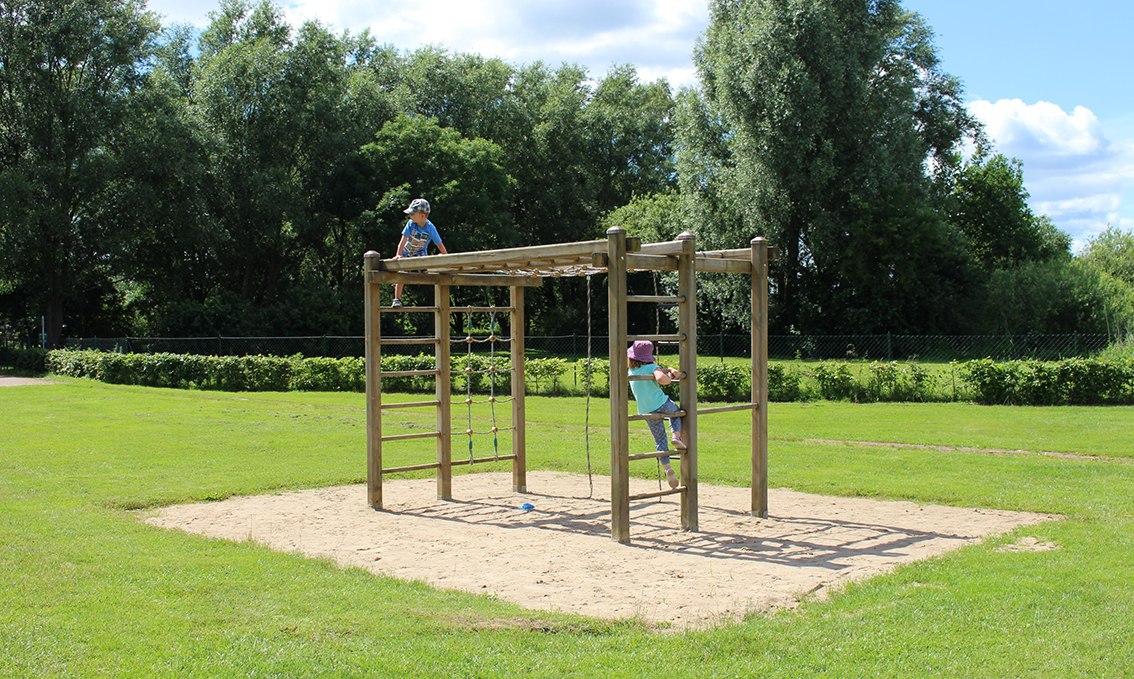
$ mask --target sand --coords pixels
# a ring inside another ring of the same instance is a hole
[[[595,477],[592,498],[586,476],[536,471],[528,475],[529,494],[513,493],[510,473],[485,473],[457,476],[452,484],[456,501],[437,501],[434,480],[386,480],[383,511],[369,509],[364,485],[350,485],[168,507],[148,514],[147,524],[236,541],[253,541],[281,551],[296,552],[402,579],[423,581],[436,587],[492,595],[532,609],[553,610],[607,618],[636,617],[651,625],[674,630],[705,627],[794,606],[805,597],[820,597],[841,586],[999,534],[1057,517],[1030,513],[936,506],[861,498],[826,497],[780,489],[770,490],[770,519],[752,518],[748,489],[700,485],[699,532],[681,531],[677,496],[637,502],[631,505],[631,545],[619,544],[609,537],[609,477]],[[1014,543],[1017,549],[1052,548],[1027,535]],[[655,491],[658,483],[632,479],[631,493]]]
[[[0,387],[37,385],[52,384],[50,380],[39,378],[31,378],[8,376],[0,375]]]

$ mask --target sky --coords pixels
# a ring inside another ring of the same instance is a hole
[[[1134,65],[1134,41],[1127,36],[1134,21],[1134,3],[1104,0],[903,0],[903,7],[920,14],[933,30],[942,70],[962,80],[966,105],[984,124],[997,152],[1020,161],[1032,211],[1047,216],[1080,247],[1108,226],[1134,230],[1134,90],[1129,68]],[[674,88],[698,84],[691,52],[709,23],[708,0],[275,0],[294,25],[314,19],[336,30],[358,33],[367,28],[377,40],[408,51],[432,44],[456,53],[475,53],[520,65],[541,61],[553,67],[565,63],[582,64],[597,79],[617,64],[634,64],[642,81],[666,78]],[[150,0],[148,6],[170,23],[205,25],[220,0]]]

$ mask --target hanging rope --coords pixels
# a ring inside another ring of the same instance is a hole
[[[593,476],[590,451],[590,428],[589,424],[593,369],[592,356],[592,330],[591,297],[591,277],[589,273],[586,277],[587,301],[587,356],[585,374],[586,408],[585,421],[585,444],[589,490],[589,497],[593,497],[594,492],[593,485]]]

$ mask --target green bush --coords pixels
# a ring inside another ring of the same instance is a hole
[[[537,390],[543,385],[550,383],[550,393],[554,394],[560,392],[560,379],[567,371],[568,365],[565,359],[554,357],[548,358],[535,358],[525,361],[525,378],[533,383]]]
[[[933,384],[927,369],[914,364],[899,364],[895,362],[872,362],[869,367],[869,376],[862,392],[866,400],[883,401],[921,402],[929,399]]]
[[[996,363],[989,359],[982,359],[961,364],[962,379],[970,385],[978,403],[1022,405],[1107,404],[1120,404],[1134,402],[1134,362],[1075,358],[1052,362],[1034,361],[1011,361]]]
[[[584,395],[587,391],[587,378],[591,379],[590,392],[593,396],[604,397],[609,397],[609,390],[610,364],[608,360],[592,358],[588,359],[583,359],[576,362],[576,369],[578,377],[578,390]]]
[[[709,363],[697,367],[697,387],[698,397],[707,401],[747,401],[751,396],[751,372],[737,365],[724,363]]]
[[[833,362],[823,362],[813,367],[812,374],[818,385],[820,398],[827,400],[857,400],[860,392],[859,385],[848,364]]]
[[[802,385],[803,373],[791,367],[771,363],[768,367],[768,397],[770,401],[787,402],[799,401],[804,399]]]

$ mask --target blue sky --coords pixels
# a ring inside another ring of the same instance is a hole
[[[1106,0],[902,0],[905,7],[922,15],[933,29],[943,70],[957,77],[965,84],[965,101],[985,125],[997,151],[1022,162],[1032,210],[1048,216],[1079,245],[1109,225],[1134,230],[1134,95],[1128,70],[1134,63],[1134,42],[1127,36],[1134,23],[1134,3]],[[408,50],[434,43],[454,52],[473,52],[521,64],[542,61],[551,65],[567,62],[583,65],[599,77],[613,64],[634,63],[643,81],[665,76],[675,86],[696,84],[691,57],[694,42],[708,25],[708,3],[698,0],[276,0],[294,24],[313,18],[336,29],[358,33],[367,27],[378,40]],[[170,21],[203,25],[220,0],[150,0],[149,7]]]

